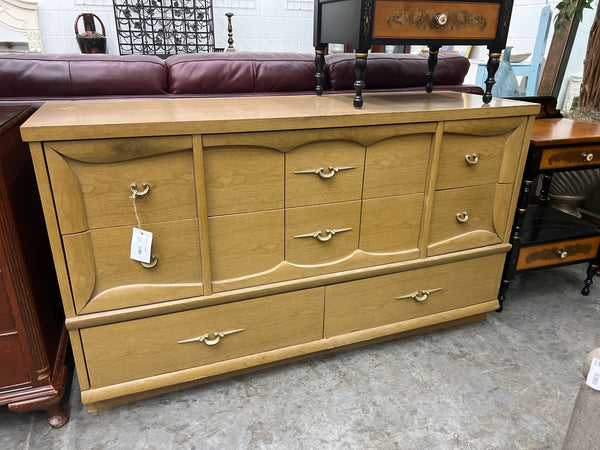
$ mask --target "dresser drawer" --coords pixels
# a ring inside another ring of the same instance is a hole
[[[365,154],[365,147],[354,141],[335,140],[320,142],[314,142],[297,148],[286,154],[286,182],[285,203],[286,207],[306,206],[354,200],[360,200],[362,191]]]
[[[291,208],[286,210],[285,240],[286,244],[286,260],[293,264],[302,265],[315,265],[329,263],[351,255],[358,247],[361,206],[359,201],[297,208]]]
[[[508,215],[513,186],[501,184],[489,184],[481,186],[436,191],[434,195],[427,255],[431,256],[504,242],[508,221]]]
[[[578,239],[521,248],[517,264],[516,270],[522,270],[585,260],[593,258],[598,254],[600,243],[600,236]]]
[[[525,123],[522,118],[503,118],[491,120],[446,122],[445,126],[439,162],[439,169],[436,182],[436,189],[444,189],[493,183],[513,183],[520,154],[523,148],[523,141],[525,130]]]
[[[498,286],[505,255],[499,254],[490,256],[368,279],[327,286],[325,300],[325,323],[324,334],[325,338],[411,319],[488,301],[494,300],[498,293]]]
[[[203,294],[200,260],[200,251],[197,220],[192,219],[182,221],[150,224],[144,227],[145,231],[153,232],[152,253],[156,258],[151,261],[155,266],[144,268],[140,262],[130,259],[132,227],[115,227],[64,236],[63,242],[75,306],[78,313],[87,313],[147,304]]]
[[[190,137],[176,138],[140,138],[88,141],[60,142],[45,144],[45,152],[61,234],[67,234],[101,228],[137,224],[136,213],[131,198],[133,190],[144,194],[136,197],[137,214],[142,224],[193,218],[197,217],[193,161]],[[143,184],[148,184],[147,193]]]
[[[580,168],[600,165],[600,146],[596,145],[589,145],[575,148],[571,147],[546,149],[543,151],[539,165],[539,170],[559,169],[575,167],[580,167]]]
[[[91,328],[80,330],[91,386],[95,388],[217,362],[320,339],[322,335],[324,287],[306,290],[243,301]],[[197,338],[207,334],[201,343]],[[223,332],[223,337],[217,336],[217,332]]]
[[[447,38],[458,39],[494,39],[496,35],[501,3],[485,2],[418,1],[376,0],[372,38],[422,39],[426,38],[441,39]],[[435,22],[437,14],[446,16],[440,19],[436,26]]]

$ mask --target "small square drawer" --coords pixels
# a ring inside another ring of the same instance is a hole
[[[382,276],[374,278],[343,283],[326,287],[324,338],[399,322],[475,304],[494,300],[498,293],[497,288],[503,265],[505,254],[497,254],[491,256]]]
[[[322,142],[314,142],[301,146],[286,154],[286,186],[285,201],[286,207],[295,207],[354,200],[360,200],[362,191],[365,151],[364,146],[354,141],[336,140],[329,140]]]
[[[508,213],[513,189],[513,185],[494,184],[480,186],[436,191],[434,195],[427,255],[431,256],[500,243],[504,241],[508,223]]]
[[[96,388],[232,359],[320,339],[322,338],[324,288],[316,288],[226,304],[84,329],[80,330],[91,387]],[[245,366],[240,360],[239,369]]]
[[[539,165],[539,170],[548,170],[578,167],[588,167],[600,165],[600,146],[596,145],[585,145],[575,148],[571,147],[546,149],[543,151]]]
[[[427,38],[440,39],[444,38],[461,39],[494,39],[497,31],[501,4],[497,2],[463,2],[441,1],[416,1],[376,0],[372,38],[420,39]]]
[[[600,236],[591,237],[525,247],[520,249],[516,270],[524,270],[532,268],[548,266],[586,260],[596,257],[600,244]]]
[[[174,220],[197,218],[191,137],[185,137],[112,139],[89,141],[58,142],[45,144],[45,152],[61,234],[67,234],[108,227],[137,224],[137,219],[144,224]],[[130,198],[135,194],[135,205]]]
[[[200,262],[200,253],[198,223],[194,218],[181,221],[150,224],[143,228],[153,234],[151,250],[153,257],[145,267],[140,262],[130,259],[132,227],[120,227],[108,228],[63,236],[63,242],[75,306],[78,313],[89,313],[134,306],[138,306],[180,298],[202,295],[203,291]]]

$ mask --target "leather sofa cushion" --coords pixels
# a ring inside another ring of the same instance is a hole
[[[169,68],[169,89],[171,94],[178,95],[200,95],[242,93],[256,93],[313,91],[315,87],[315,72],[314,55],[306,54],[281,53],[233,52],[207,53],[177,55],[167,58],[166,63]]]
[[[123,56],[102,54],[12,54],[0,54],[0,97],[34,97],[38,96],[46,98],[58,97],[118,95],[166,95],[168,86],[167,68],[163,60],[156,56],[138,55]]]
[[[370,53],[367,59],[367,67],[365,75],[366,89],[381,89],[404,88],[418,86],[422,88],[426,85],[428,69],[428,54]],[[344,90],[353,89],[355,78],[355,55],[348,53],[327,55],[325,59],[325,76],[330,90]],[[440,54],[435,70],[434,86],[451,85],[461,85],[470,67],[468,59],[456,54]]]

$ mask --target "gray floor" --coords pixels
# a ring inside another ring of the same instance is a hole
[[[42,412],[19,414],[0,408],[0,449],[264,449],[557,449],[561,446],[581,379],[580,367],[588,352],[600,344],[600,281],[593,285],[590,297],[580,295],[585,266],[577,265],[519,275],[512,286],[503,313],[490,313],[487,321],[332,354],[261,371],[94,413],[87,413],[81,404],[76,378],[66,406],[70,412],[70,421],[61,429],[50,429]]]

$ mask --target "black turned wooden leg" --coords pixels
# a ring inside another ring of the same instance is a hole
[[[362,107],[363,103],[362,92],[366,85],[364,78],[366,70],[367,64],[367,58],[368,54],[365,50],[365,52],[356,52],[355,55],[356,58],[355,63],[355,81],[354,85],[355,89],[354,107],[358,108]]]
[[[435,68],[438,61],[438,57],[440,46],[429,46],[428,68],[429,70],[427,74],[427,80],[425,88],[427,93],[432,93],[434,85],[433,84],[433,78],[435,75]]]
[[[541,180],[542,182],[539,196],[536,202],[542,204],[547,204],[549,199],[549,191],[552,179],[552,173],[547,174],[541,174]]]
[[[317,96],[321,96],[323,92],[323,87],[324,75],[323,71],[325,62],[325,45],[322,44],[316,47],[315,51],[315,55],[316,75],[315,74],[316,81],[316,85],[315,92]]]
[[[598,263],[590,262],[590,263],[587,270],[587,277],[584,282],[585,283],[581,293],[585,296],[589,295],[590,289],[591,284],[593,284],[593,278],[596,274],[598,271]]]
[[[499,313],[503,311],[503,304],[505,299],[505,295],[507,290],[509,286],[510,281],[505,279],[503,279],[501,283],[498,297],[499,305],[498,309],[495,311]]]
[[[483,102],[487,104],[491,102],[492,96],[492,88],[495,83],[495,74],[499,66],[501,52],[494,52],[490,51],[489,57],[487,65],[487,70],[488,76],[485,82],[486,86],[485,92],[483,96]]]

